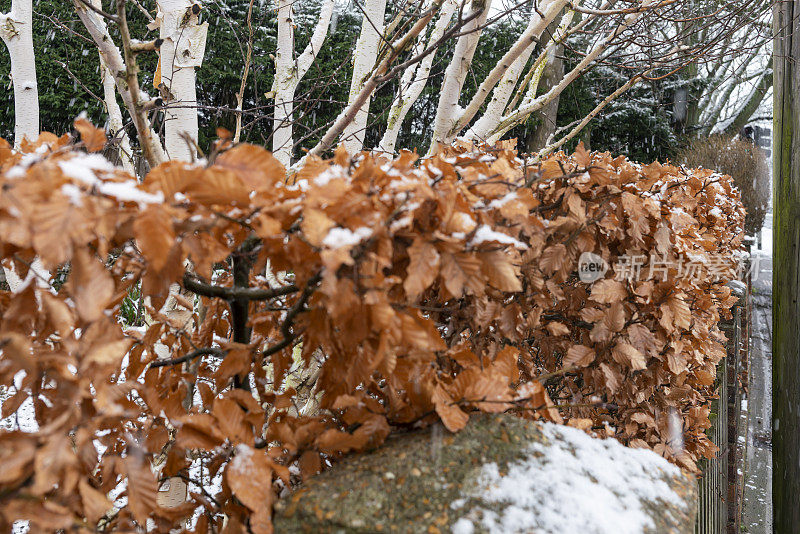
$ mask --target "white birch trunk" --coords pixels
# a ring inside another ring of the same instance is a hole
[[[0,15],[0,36],[7,47],[10,55],[11,69],[11,75],[13,83],[15,104],[15,133],[14,144],[18,148],[23,139],[27,138],[32,141],[37,139],[40,133],[39,118],[39,104],[37,80],[32,32],[32,0],[13,0],[10,13]]]
[[[364,16],[362,23],[361,30],[354,54],[354,64],[348,103],[348,108],[358,98],[375,65],[384,29],[384,21],[386,0],[369,0],[365,3]],[[363,149],[365,132],[367,126],[371,96],[370,94],[356,114],[354,118],[345,128],[342,134],[343,143],[349,154],[354,154]]]
[[[161,78],[163,86],[161,92],[167,106],[165,110],[165,134],[164,147],[168,158],[174,160],[192,161],[196,156],[195,146],[198,138],[198,123],[195,68],[201,65],[204,54],[208,23],[199,24],[199,14],[192,11],[193,5],[198,3],[188,0],[158,0],[160,23],[160,36],[163,40],[160,50]]]
[[[104,99],[108,115],[108,125],[110,132],[115,140],[118,147],[119,155],[123,168],[132,175],[136,174],[131,157],[132,151],[129,138],[124,129],[121,109],[116,98],[116,85],[113,77],[100,54],[100,64],[102,81],[104,92]]]
[[[451,142],[453,137],[463,130],[475,116],[481,106],[492,91],[494,97],[484,116],[485,120],[473,132],[473,138],[484,139],[491,128],[499,122],[519,77],[533,50],[542,34],[558,15],[566,4],[568,0],[544,0],[539,2],[537,10],[532,10],[530,22],[522,34],[484,79],[474,96],[443,140],[446,144]]]
[[[379,150],[388,153],[394,153],[399,132],[403,122],[410,109],[420,96],[427,83],[435,53],[430,53],[416,66],[405,71],[401,80],[399,93],[389,113],[387,121],[387,128],[378,146]],[[426,43],[422,33],[411,55],[416,56],[428,47],[434,45],[442,36],[446,30],[455,11],[458,6],[458,0],[446,0],[441,8],[439,17]]]
[[[277,23],[277,44],[276,48],[274,93],[275,103],[273,125],[273,155],[286,167],[290,166],[293,141],[293,131],[292,124],[294,97],[296,86],[294,71],[294,35],[292,10],[293,0],[278,0]]]
[[[132,152],[130,141],[124,129],[121,109],[116,98],[116,86],[114,78],[107,65],[103,57],[102,53],[99,53],[101,77],[104,93],[104,100],[108,117],[108,127],[117,145],[120,159],[123,167],[131,176],[135,174],[134,166],[131,158]],[[101,0],[92,0],[92,5],[98,8],[102,9],[102,4]]]
[[[156,134],[153,130],[146,116],[142,117],[144,124],[137,124],[135,117],[137,113],[136,106],[139,102],[134,103],[134,98],[128,86],[126,79],[126,67],[122,54],[113,42],[103,18],[98,14],[84,6],[79,0],[72,0],[78,16],[95,43],[108,69],[112,74],[118,91],[129,113],[134,119],[141,143],[147,143],[149,149],[159,162],[166,159],[163,149]]]
[[[453,58],[446,69],[440,97],[434,122],[434,130],[428,155],[432,155],[437,149],[439,143],[443,142],[463,111],[459,104],[459,98],[471,64],[481,33],[480,29],[484,24],[491,6],[491,0],[473,0],[466,16],[471,16],[480,10],[480,15],[474,18],[462,28],[461,33],[454,50]]]
[[[546,93],[529,102],[524,102],[520,107],[504,116],[492,130],[490,137],[490,141],[498,138],[516,125],[524,121],[532,113],[541,109],[560,94],[570,84],[580,75],[607,49],[622,32],[639,19],[642,15],[656,0],[644,0],[641,5],[641,10],[626,15],[622,22],[597,43],[572,70],[563,77],[560,82]]]
[[[334,0],[326,0],[322,5],[318,20],[309,43],[295,62],[294,57],[294,40],[292,6],[295,0],[278,0],[278,27],[275,80],[273,88],[275,101],[273,128],[273,154],[287,169],[291,164],[292,149],[294,143],[292,122],[293,118],[293,103],[297,86],[313,63],[326,38],[334,7]]]
[[[465,126],[473,117],[485,99],[492,85],[496,84],[492,93],[492,97],[483,115],[470,129],[467,137],[474,141],[484,141],[491,131],[499,122],[513,93],[517,83],[537,43],[544,31],[558,15],[566,4],[566,0],[546,1],[539,3],[539,11],[532,11],[530,21],[526,29],[517,41],[485,79],[475,96],[465,110],[455,129],[460,131],[459,125]],[[544,13],[544,19],[540,14]]]

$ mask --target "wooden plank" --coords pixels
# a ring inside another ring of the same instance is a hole
[[[800,6],[798,0],[775,2],[774,15],[775,32],[774,65],[775,69],[774,102],[774,130],[776,138],[774,158],[774,169],[773,338],[773,531],[779,533],[797,532],[800,527],[800,305],[800,258],[800,133],[797,122],[800,117],[800,107],[795,93],[800,87],[799,70],[795,65],[800,58],[800,22],[794,17],[800,14]]]

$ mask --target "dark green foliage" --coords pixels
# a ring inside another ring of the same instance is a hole
[[[142,300],[141,286],[138,282],[129,292],[120,305],[119,321],[126,326],[131,327],[144,326],[144,304]]]
[[[593,150],[624,154],[634,160],[646,162],[657,160],[664,161],[674,156],[680,145],[680,138],[674,133],[672,117],[673,93],[667,89],[665,80],[653,81],[641,81],[603,109],[587,127],[588,131],[567,144],[567,151],[571,150],[582,140]],[[577,79],[565,89],[561,96],[558,115],[558,125],[565,125],[581,119],[589,113],[611,93],[628,81],[631,74],[609,65],[600,65]],[[566,55],[566,71],[572,69],[582,58],[569,51]]]

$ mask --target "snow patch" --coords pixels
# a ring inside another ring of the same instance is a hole
[[[372,229],[365,227],[360,227],[353,231],[346,228],[339,227],[335,227],[331,229],[323,240],[322,244],[329,248],[337,248],[353,246],[372,235]]]
[[[116,198],[121,201],[125,201],[136,202],[140,204],[159,203],[163,203],[164,200],[163,193],[151,194],[139,189],[137,182],[131,180],[123,182],[103,182],[97,186],[98,191],[106,195]]]
[[[326,169],[321,173],[314,178],[314,184],[318,186],[323,187],[327,185],[332,179],[346,178],[347,174],[342,166],[336,165],[332,165]]]
[[[461,518],[453,525],[453,533],[469,534],[478,526],[491,533],[518,533],[527,532],[569,534],[581,534],[585,532],[617,534],[637,534],[656,526],[642,507],[643,501],[682,507],[686,504],[664,478],[682,476],[681,470],[650,450],[628,448],[613,439],[596,439],[575,428],[547,423],[540,425],[548,444],[536,443],[530,446],[530,457],[509,466],[503,475],[496,463],[484,464],[476,485],[467,495],[488,504],[501,505],[500,512],[473,507],[469,515]]]
[[[517,191],[511,191],[501,198],[493,200],[489,203],[488,208],[499,208],[511,201],[517,199]]]
[[[527,246],[515,238],[494,230],[489,226],[484,224],[477,228],[474,236],[468,245],[473,247],[485,242],[497,242],[511,245],[521,250],[526,250]]]
[[[86,154],[57,162],[59,167],[66,176],[93,187],[100,193],[124,202],[135,202],[140,204],[159,203],[165,202],[163,193],[152,194],[141,190],[135,180],[116,182],[104,181],[97,177],[96,172],[109,172],[118,169],[100,154]],[[73,185],[64,185],[61,190],[70,200],[74,205],[80,205],[79,189]]]
[[[235,448],[235,454],[231,463],[230,469],[237,472],[247,472],[252,465],[252,461],[253,449],[246,445],[240,443]]]
[[[101,171],[111,172],[115,170],[115,166],[99,154],[85,154],[68,159],[57,161],[61,170],[66,176],[84,183],[88,185],[95,185],[100,182],[95,173]]]

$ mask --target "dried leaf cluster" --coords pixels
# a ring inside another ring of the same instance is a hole
[[[32,405],[37,431],[1,431],[0,529],[23,517],[38,530],[129,530],[149,526],[165,531],[180,525],[193,532],[271,532],[271,503],[281,492],[321,470],[339,455],[378,446],[390,433],[441,420],[453,432],[465,426],[471,413],[510,411],[601,431],[633,445],[650,447],[685,466],[714,451],[705,434],[716,364],[725,355],[717,322],[735,301],[725,283],[733,271],[718,279],[703,262],[718,254],[732,267],[741,242],[743,214],[729,177],[657,164],[643,166],[604,154],[557,155],[534,167],[525,166],[508,143],[491,149],[461,146],[422,162],[408,152],[393,160],[363,155],[353,159],[340,150],[332,160],[313,160],[288,181],[281,165],[263,148],[218,142],[207,162],[166,163],[152,170],[142,183],[63,138],[45,135],[19,152],[0,147],[0,258],[25,281],[16,292],[0,292],[0,381],[10,396],[2,402],[2,417],[14,416],[24,404]],[[701,266],[697,275],[617,282],[612,268],[604,279],[588,286],[576,278],[577,257],[590,250],[612,264],[625,254],[692,256]],[[118,312],[127,294],[140,283],[146,320],[141,328],[121,323]],[[172,508],[158,504],[158,487],[176,476],[189,483],[188,501]],[[669,429],[669,413],[677,413],[683,426],[680,447]],[[99,133],[83,124],[84,149],[96,150]]]

